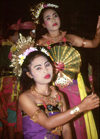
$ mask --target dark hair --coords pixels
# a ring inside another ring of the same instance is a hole
[[[20,33],[24,36],[26,37],[29,36],[32,29],[20,29],[19,32]]]
[[[41,36],[47,33],[47,29],[43,27],[44,20],[43,20],[43,14],[45,13],[45,11],[47,11],[48,9],[51,9],[53,10],[56,11],[59,16],[59,17],[61,17],[60,14],[59,10],[58,10],[59,8],[48,7],[43,9],[41,12],[39,16],[39,24],[38,23],[36,28],[36,42],[38,40],[41,38]],[[61,19],[61,18],[60,18]],[[62,20],[61,21],[62,21]]]
[[[35,83],[34,79],[29,78],[26,74],[26,72],[30,72],[29,65],[33,60],[34,59],[39,56],[41,56],[46,57],[53,67],[54,67],[53,64],[53,63],[50,58],[50,57],[47,56],[47,55],[40,51],[34,51],[36,52],[31,52],[26,58],[24,61],[24,62],[22,66],[22,74],[20,78],[20,83],[22,88],[22,92],[27,91],[25,90],[31,89],[29,88],[33,85],[35,85]]]
[[[9,36],[13,36],[15,32],[18,32],[15,30],[7,30],[5,36],[4,36],[6,40]]]

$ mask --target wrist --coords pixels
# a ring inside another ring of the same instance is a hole
[[[100,36],[99,35],[95,35],[94,40],[98,40],[99,39],[100,41]]]
[[[80,110],[80,113],[82,113],[86,110],[84,110],[84,107],[81,102],[78,106]]]
[[[80,113],[80,108],[77,106],[75,106],[70,112],[71,115],[75,114],[76,115]]]
[[[87,43],[85,39],[83,39],[81,47],[85,48],[83,47],[85,47]]]

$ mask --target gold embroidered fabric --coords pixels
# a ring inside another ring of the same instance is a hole
[[[61,136],[62,128],[62,126],[60,126],[56,127],[53,131],[52,129],[52,133],[57,135]]]
[[[42,111],[39,109],[37,109],[34,113],[32,117],[31,116],[31,120],[32,120],[36,123],[38,119],[38,114]]]

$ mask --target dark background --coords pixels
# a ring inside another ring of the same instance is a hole
[[[84,36],[84,35],[87,37],[92,36],[93,33],[95,33],[97,21],[97,17],[100,13],[100,0],[44,0],[47,2],[54,3],[60,5],[60,11],[62,15],[62,22],[63,28],[67,30],[70,33],[75,33],[79,35]],[[16,23],[19,18],[21,18],[24,20],[31,20],[31,15],[30,10],[29,10],[32,5],[36,5],[38,3],[42,1],[40,0],[1,0],[0,3],[0,25],[3,30],[6,28],[4,27],[10,25],[8,24]]]

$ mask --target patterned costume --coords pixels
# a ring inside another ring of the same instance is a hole
[[[77,139],[92,139],[93,137],[98,138],[98,137],[94,121],[93,117],[91,112],[88,112],[88,114],[83,116],[81,116],[74,120],[74,126],[76,134]],[[72,80],[74,81],[67,86],[63,88],[58,88],[62,91],[68,96],[70,107],[73,107],[79,104],[87,95],[86,93],[84,84],[81,74],[77,74],[79,75],[74,79]],[[55,38],[53,39],[48,36],[48,34],[42,36],[42,39],[39,40],[37,44],[45,47],[50,50],[50,49],[52,46],[51,44],[59,43],[59,45],[63,44],[60,42],[65,42],[65,44],[67,40],[66,33],[67,32],[61,32],[61,34],[57,39],[57,41]],[[89,128],[89,124],[93,127],[91,128],[90,126]],[[95,129],[95,134],[94,132]]]
[[[0,99],[2,106],[1,104],[1,109],[3,112],[1,117],[1,121],[0,126],[2,129],[2,123],[6,124],[6,126],[11,126],[16,127],[16,131],[18,132],[22,131],[22,127],[21,114],[20,110],[19,110],[17,105],[18,101],[17,103],[18,98],[17,100],[19,89],[19,83],[17,82],[17,78],[13,75],[12,70],[13,69],[9,68],[10,63],[10,59],[8,58],[10,49],[12,45],[13,44],[9,41],[7,42],[5,42],[3,46],[0,47],[0,64],[1,62],[0,67],[1,71],[0,76],[0,95],[1,95]]]
[[[31,120],[29,116],[25,115],[25,113],[23,113],[23,120],[22,118],[23,125],[23,129],[24,139],[31,139],[29,138],[34,139],[40,139],[38,138],[45,139],[59,139],[59,136],[51,133],[51,131],[48,131],[48,130],[37,123],[33,123],[35,122]],[[51,105],[47,105],[47,107],[49,115],[50,116],[54,115],[60,112],[60,111],[57,104],[56,106]],[[45,112],[46,108],[42,105],[44,104],[39,104],[38,106],[41,110]]]

